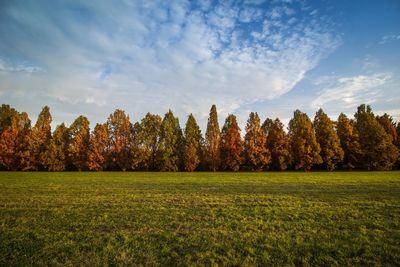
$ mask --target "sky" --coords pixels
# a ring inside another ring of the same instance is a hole
[[[363,103],[370,104],[376,114],[388,113],[399,121],[400,114],[400,0],[318,0],[313,1],[301,0],[187,1],[126,0],[106,1],[0,0],[0,103],[10,104],[18,110],[27,112],[34,123],[43,105],[49,105],[53,118],[53,126],[62,122],[69,124],[81,114],[89,117],[92,129],[98,123],[105,122],[110,113],[119,108],[125,110],[133,122],[139,121],[148,112],[164,115],[170,108],[178,116],[183,127],[189,113],[194,114],[201,128],[205,129],[211,104],[216,104],[221,125],[228,114],[235,113],[243,130],[250,111],[258,112],[262,119],[279,117],[286,125],[297,108],[313,118],[317,109],[322,108],[333,120],[342,112],[352,117],[357,106]]]

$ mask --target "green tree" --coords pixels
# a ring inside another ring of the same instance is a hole
[[[349,120],[345,114],[341,113],[338,118],[337,123],[337,132],[340,142],[340,144],[344,152],[343,167],[348,169],[352,169],[356,168],[360,166],[360,160],[362,157],[362,153],[359,141],[359,137],[357,132],[354,128],[353,123]]]
[[[321,150],[316,138],[314,130],[311,121],[308,116],[304,113],[298,110],[294,111],[294,117],[290,120],[289,125],[289,135],[291,151],[294,167],[296,170],[301,169],[306,171],[311,169],[313,165],[322,163],[322,160],[319,154]]]
[[[201,131],[193,115],[190,114],[186,123],[184,139],[183,162],[184,166],[184,170],[190,172],[195,170],[199,165],[201,161],[202,153],[202,145],[203,141],[202,140]]]
[[[334,124],[323,110],[319,109],[316,114],[314,120],[314,124],[316,139],[320,146],[321,150],[320,154],[322,158],[324,167],[325,168],[330,171],[334,170],[338,164],[342,162],[344,155],[344,153],[340,145],[340,141],[336,131],[335,132]]]
[[[261,127],[260,119],[257,113],[251,112],[245,128],[246,132],[244,140],[244,144],[245,164],[253,170],[260,171],[267,167],[267,166],[271,161],[271,155],[269,150],[266,145],[267,139],[266,135]]]
[[[125,114],[124,110],[117,109],[114,113],[109,116],[107,123],[108,127],[108,131],[110,144],[109,143],[110,161],[109,165],[113,169],[118,169],[124,171],[132,167],[132,155],[133,133],[133,128],[129,116]]]
[[[222,129],[221,136],[221,145],[220,143],[221,152],[222,170],[238,171],[239,170],[243,161],[243,142],[240,135],[240,128],[238,127],[237,120],[235,116],[231,114],[226,118],[225,123]]]
[[[182,145],[182,132],[180,127],[178,118],[175,117],[170,109],[165,115],[162,122],[160,132],[159,148],[157,155],[158,168],[162,171],[179,171],[181,165]]]
[[[100,171],[105,170],[107,161],[108,151],[108,128],[107,124],[97,124],[94,129],[90,137],[89,145],[88,166],[89,170]]]
[[[285,170],[290,167],[291,161],[291,155],[289,138],[284,130],[284,126],[277,117],[274,121],[267,118],[263,124],[262,128],[267,138],[266,146],[269,150],[271,154],[271,166],[273,170],[277,170],[281,171]]]
[[[157,154],[159,143],[161,126],[162,120],[160,116],[147,113],[145,117],[141,120],[140,124],[136,123],[134,126],[134,135],[133,160],[135,168],[142,170],[157,170],[156,162],[157,158]]]
[[[45,157],[46,162],[45,163],[49,171],[62,171],[66,170],[67,146],[68,142],[69,134],[68,128],[63,123],[57,126],[53,134],[48,148],[46,152],[47,153]]]
[[[220,158],[220,131],[217,114],[216,106],[212,105],[208,121],[207,126],[205,137],[205,154],[204,156],[206,164],[211,171],[217,171],[221,163]]]
[[[87,165],[88,161],[89,144],[90,136],[89,122],[87,118],[83,116],[79,116],[72,124],[69,128],[69,136],[68,140],[69,140],[67,149],[68,161],[69,165],[74,169],[80,171],[88,169]]]
[[[393,145],[391,136],[386,133],[384,127],[378,122],[373,113],[371,107],[363,104],[359,106],[355,115],[355,127],[358,133],[363,154],[363,163],[365,168],[369,170],[390,170],[398,158],[399,152],[395,145]]]

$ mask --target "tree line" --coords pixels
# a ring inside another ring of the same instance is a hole
[[[262,124],[259,115],[255,112],[251,112],[247,121],[243,139],[235,115],[230,113],[221,129],[219,125],[216,105],[211,108],[204,137],[194,116],[190,113],[182,130],[178,119],[170,109],[162,118],[158,115],[147,113],[140,122],[131,123],[130,118],[123,110],[118,109],[110,115],[105,123],[97,124],[91,132],[88,119],[84,116],[80,116],[68,127],[62,122],[52,133],[51,128],[52,118],[49,107],[45,105],[33,127],[26,112],[19,112],[8,105],[3,104],[0,109],[0,170],[39,171],[164,171],[243,171],[327,170],[343,169],[374,170],[389,170],[400,167],[399,153],[400,145],[400,123],[396,123],[390,115],[375,116],[369,105],[359,105],[353,119],[341,113],[336,121],[332,121],[322,109],[317,110],[313,121],[304,113],[299,110],[295,111],[286,131],[282,122],[278,118],[274,119],[267,118]]]

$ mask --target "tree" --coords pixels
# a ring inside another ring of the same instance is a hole
[[[397,137],[397,142],[395,144],[397,147],[399,152],[400,150],[400,122],[397,122],[396,131],[398,138]],[[396,162],[396,164],[395,164],[397,169],[400,169],[400,156],[399,156]]]
[[[109,116],[107,123],[108,127],[110,154],[110,167],[113,169],[118,169],[124,171],[132,167],[132,154],[133,132],[132,125],[130,122],[129,116],[125,114],[124,110],[117,109],[114,113]]]
[[[267,138],[265,134],[261,128],[260,119],[257,113],[251,112],[245,128],[246,132],[244,140],[245,163],[253,170],[259,171],[265,168],[271,161],[271,155],[269,150],[266,145]]]
[[[240,128],[238,127],[237,120],[235,116],[231,114],[227,117],[221,133],[221,145],[220,143],[221,151],[222,170],[238,171],[243,163],[243,142],[240,135]]]
[[[195,170],[199,165],[201,160],[202,152],[202,138],[200,129],[193,115],[190,114],[186,123],[184,140],[183,161],[184,166],[184,170],[190,172]]]
[[[13,119],[19,115],[18,111],[8,105],[2,104],[0,108],[0,135],[6,128],[10,128],[12,126],[13,120]]]
[[[35,125],[28,133],[23,143],[20,154],[20,163],[21,169],[25,171],[34,170],[47,170],[48,168],[47,163],[50,161],[46,158],[49,154],[47,150],[48,150],[50,145],[51,135],[51,125],[52,119],[49,107],[45,106],[40,113],[37,120]]]
[[[11,122],[3,123],[2,130],[0,133],[0,170],[15,170],[19,169],[21,150],[23,147],[24,141],[26,137],[30,130],[30,121],[27,114],[25,112],[21,113],[16,112],[13,108],[12,111],[9,115],[5,120],[9,120]]]
[[[161,126],[162,120],[160,116],[147,113],[145,117],[141,120],[140,124],[136,123],[134,126],[134,135],[133,160],[133,164],[137,169],[144,170],[156,170],[156,160],[159,143],[160,133]]]
[[[205,137],[205,155],[204,155],[206,163],[209,169],[215,172],[219,168],[220,164],[220,131],[217,114],[216,106],[212,105],[208,121],[207,126]]]
[[[376,116],[377,121],[379,122],[384,129],[385,131],[390,137],[394,145],[398,143],[398,136],[396,128],[396,124],[391,116],[386,113],[383,114],[385,115],[380,116]]]
[[[49,146],[46,152],[47,154],[45,157],[46,162],[45,163],[49,171],[62,171],[66,170],[67,147],[69,135],[68,129],[63,123],[56,127],[50,142]]]
[[[178,118],[175,117],[170,109],[165,115],[162,122],[160,132],[159,149],[157,155],[157,159],[159,170],[164,171],[179,171],[181,165],[182,145],[182,132],[180,127]]]
[[[322,109],[319,109],[316,114],[314,120],[314,124],[316,139],[320,146],[321,150],[320,154],[322,158],[323,164],[326,169],[330,171],[334,170],[340,162],[342,162],[344,155],[344,153],[340,145],[340,141],[338,136],[335,130],[333,123],[327,115]]]
[[[72,124],[69,128],[69,139],[67,151],[68,157],[68,162],[71,167],[79,171],[85,170],[89,167],[87,165],[88,161],[89,141],[90,137],[89,128],[89,122],[87,118],[83,116],[79,116]]]
[[[267,118],[262,126],[264,132],[267,137],[266,147],[268,148],[271,154],[271,166],[273,170],[277,170],[281,171],[285,170],[289,167],[291,163],[291,159],[290,144],[288,136],[284,130],[284,126],[277,117],[274,122],[273,120]]]
[[[363,159],[362,161],[365,168],[369,170],[390,170],[398,158],[399,152],[395,145],[393,145],[391,137],[385,131],[385,130],[375,117],[370,106],[363,105],[359,106],[355,115],[355,127],[359,135],[360,143],[363,154]]]
[[[294,117],[290,120],[289,125],[289,133],[291,152],[293,158],[293,162],[295,170],[301,169],[306,171],[311,169],[314,164],[319,164],[323,162],[319,154],[321,150],[316,138],[314,130],[311,121],[308,116],[304,113],[298,110],[294,111]]]
[[[16,160],[15,156],[17,153],[18,130],[15,124],[15,122],[14,121],[11,125],[4,128],[0,135],[0,169],[5,170],[16,170]]]
[[[338,118],[337,123],[337,134],[340,141],[340,145],[344,151],[343,166],[348,169],[359,168],[361,156],[362,158],[362,153],[359,141],[359,137],[355,128],[354,130],[353,124],[347,117],[345,114],[341,113]]]
[[[94,129],[92,135],[91,133],[89,144],[88,167],[91,170],[98,171],[103,171],[106,167],[108,152],[108,129],[107,124],[97,124]]]

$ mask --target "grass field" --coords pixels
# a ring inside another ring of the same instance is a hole
[[[400,265],[400,172],[272,173],[24,173],[0,172],[0,265],[203,265],[346,265],[350,266],[359,265]]]

